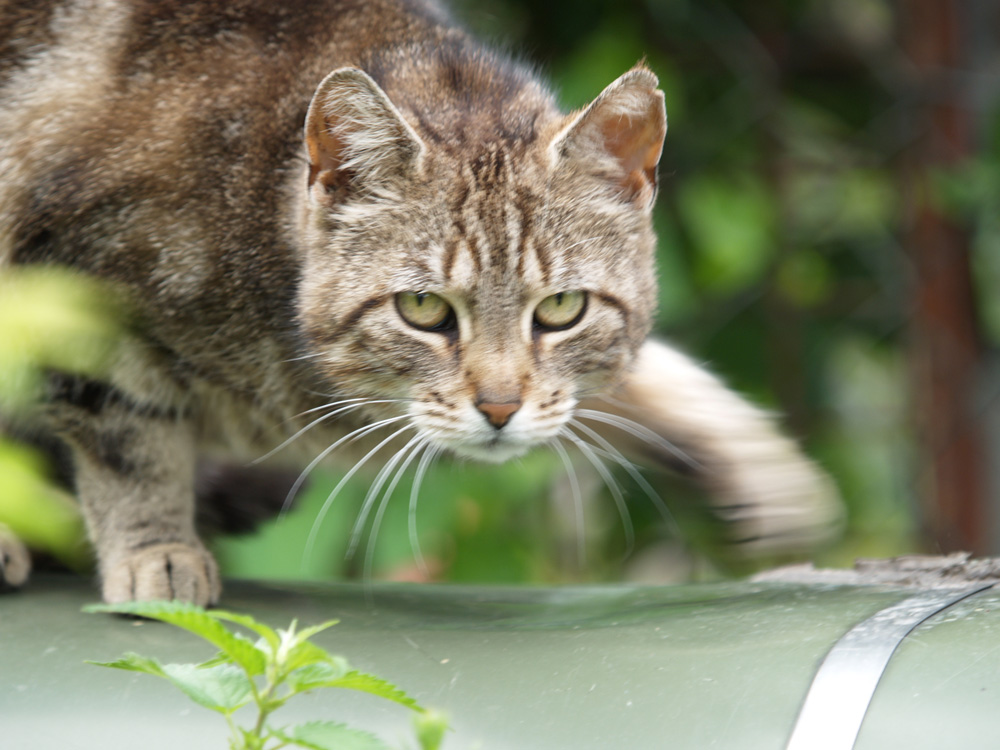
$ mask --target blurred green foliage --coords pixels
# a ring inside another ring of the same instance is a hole
[[[24,412],[36,408],[43,386],[43,373],[47,368],[96,375],[106,366],[115,345],[117,325],[111,299],[97,284],[61,270],[32,268],[14,269],[0,269],[0,425],[21,421]],[[70,567],[86,567],[89,559],[80,514],[71,496],[51,485],[43,457],[0,433],[0,524],[6,525],[34,549],[48,553]]]
[[[47,368],[90,374],[99,373],[106,365],[114,344],[114,314],[108,303],[108,297],[92,282],[63,270],[32,268],[0,269],[0,353],[0,403],[20,408],[36,399],[41,385],[41,372]]]

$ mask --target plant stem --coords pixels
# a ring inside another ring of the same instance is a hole
[[[262,735],[267,717],[272,711],[268,706],[271,696],[283,680],[283,676],[276,675],[274,669],[269,665],[267,672],[267,682],[264,688],[258,695],[255,690],[254,697],[258,707],[258,717],[253,730],[252,735],[255,742],[253,750],[263,750],[265,739]]]
[[[243,738],[238,728],[234,723],[230,714],[223,714],[229,727],[231,735],[230,746],[230,750],[246,750],[246,746]]]

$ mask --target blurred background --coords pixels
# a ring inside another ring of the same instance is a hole
[[[834,477],[848,508],[847,528],[837,543],[801,555],[827,565],[848,565],[855,557],[968,550],[981,554],[1000,552],[1000,89],[1000,3],[977,0],[461,0],[455,14],[476,33],[530,62],[552,83],[566,109],[582,107],[618,76],[643,58],[660,78],[669,118],[657,210],[661,303],[657,332],[693,355],[750,398],[786,416],[783,424]],[[692,488],[659,476],[648,476],[669,508],[669,520],[626,472],[614,474],[626,497],[627,519],[621,517],[612,493],[592,467],[576,466],[586,523],[580,534],[571,483],[560,457],[543,453],[499,469],[439,461],[421,483],[415,528],[410,513],[412,466],[398,485],[374,534],[370,514],[353,557],[345,555],[371,476],[347,484],[318,524],[317,517],[339,475],[318,473],[298,509],[254,538],[218,541],[215,548],[229,576],[334,579],[349,577],[521,582],[706,579],[745,572],[778,559],[733,562]],[[10,446],[0,454],[0,521],[13,495],[2,462],[23,467]],[[0,319],[0,343],[17,318]],[[413,561],[416,535],[425,564]]]

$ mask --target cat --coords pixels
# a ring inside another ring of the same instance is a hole
[[[833,485],[765,415],[679,351],[648,337],[656,305],[652,211],[667,120],[658,80],[642,63],[623,74],[582,110],[565,115],[531,69],[475,42],[432,0],[322,0],[276,3],[265,0],[3,0],[0,17],[0,266],[60,265],[108,282],[125,301],[125,332],[104,378],[50,372],[43,423],[71,450],[75,488],[97,556],[103,598],[110,602],[162,598],[214,605],[222,592],[218,567],[196,532],[194,475],[203,448],[223,444],[240,456],[256,456],[301,432],[286,450],[300,449],[303,459],[410,437],[406,455],[446,453],[499,462],[565,439],[678,469],[704,484],[713,509],[746,548],[793,548],[828,537],[841,511]],[[24,579],[23,548],[8,534],[0,545]]]

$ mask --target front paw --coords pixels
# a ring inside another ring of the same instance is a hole
[[[14,588],[19,587],[27,581],[31,567],[31,559],[28,550],[18,538],[4,526],[0,526],[0,588]]]
[[[726,478],[715,485],[711,504],[714,514],[727,525],[727,535],[737,553],[752,557],[799,552],[815,548],[835,538],[842,530],[844,510],[835,486],[826,474],[791,446],[787,450],[733,467],[721,474]]]
[[[180,543],[155,544],[126,553],[109,561],[103,568],[103,598],[108,603],[153,600],[180,600],[203,606],[216,604],[222,592],[217,564],[209,552],[202,547]]]

